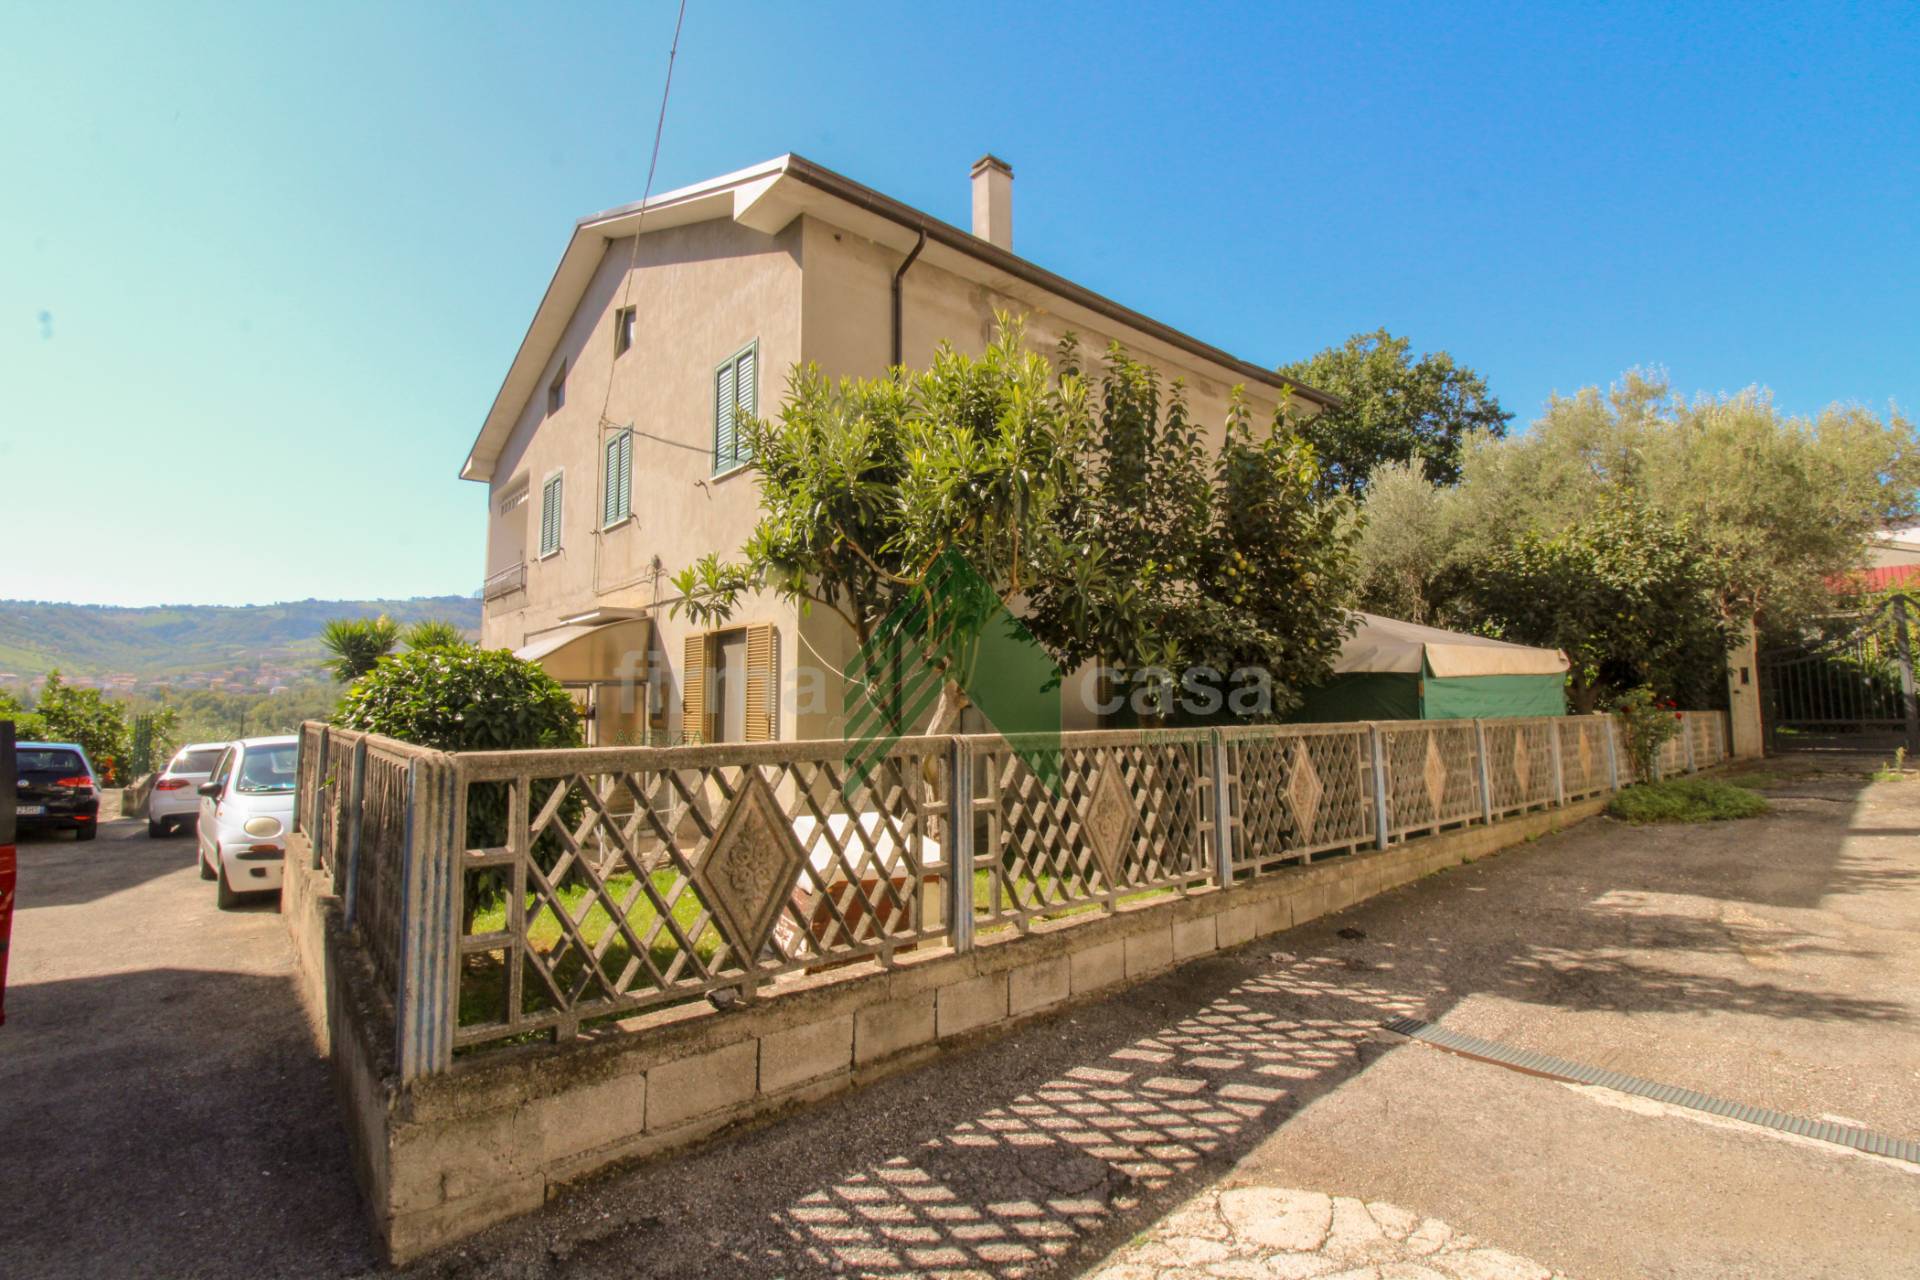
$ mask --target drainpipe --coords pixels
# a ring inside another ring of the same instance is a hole
[[[919,230],[915,245],[893,275],[891,287],[891,366],[900,366],[903,362],[903,311],[902,294],[903,278],[922,251],[927,241],[927,234],[924,228]]]

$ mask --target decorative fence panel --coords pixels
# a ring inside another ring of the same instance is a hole
[[[1565,717],[1549,723],[1551,731],[1558,734],[1562,799],[1569,802],[1601,794],[1614,787],[1610,758],[1612,746],[1611,726],[1605,718],[1597,716]]]
[[[1539,719],[1483,720],[1481,733],[1487,745],[1489,783],[1491,792],[1491,815],[1498,817],[1552,804],[1555,798],[1553,735],[1556,721]]]
[[[462,860],[463,920],[456,1047],[544,1031],[570,1037],[584,1020],[614,1016],[725,989],[747,999],[762,982],[909,948],[946,935],[947,819],[953,747],[947,738],[904,739],[864,769],[848,764],[844,742],[475,754],[458,757],[468,791],[467,844]]]
[[[1004,738],[997,735],[972,736],[959,741],[973,799],[973,912],[977,926],[1007,923],[1024,930],[1033,919],[1095,905],[1111,911],[1124,896],[1161,889],[1183,889],[1211,877],[1208,850],[1214,827],[1209,734],[1203,730],[1147,732],[1106,731]]]
[[[1624,733],[1609,716],[1408,722],[902,739],[880,753],[833,741],[451,754],[311,723],[301,728],[297,823],[395,1009],[396,1056],[404,1079],[448,1068],[455,1053],[540,1036],[567,1039],[589,1023],[689,999],[752,1000],[772,983],[860,961],[890,966],[901,952],[934,945],[966,951],[980,929],[1029,929],[1035,920],[1083,911],[1113,911],[1131,897],[1227,884],[1283,866],[1602,795],[1635,780]],[[1661,754],[1661,775],[1714,766],[1728,756],[1725,713],[1695,712]]]
[[[1474,721],[1385,722],[1377,726],[1386,773],[1389,837],[1397,838],[1465,822],[1483,817],[1477,737]]]
[[[1234,875],[1254,874],[1285,863],[1307,861],[1319,854],[1350,851],[1376,842],[1372,734],[1366,725],[1341,724],[1291,727],[1247,727],[1220,731]]]

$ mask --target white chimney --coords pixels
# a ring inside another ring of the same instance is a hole
[[[971,171],[972,183],[972,231],[975,236],[1008,251],[1012,250],[1011,203],[1012,169],[1008,163],[988,153],[974,163]]]

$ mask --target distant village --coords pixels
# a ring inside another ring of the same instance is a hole
[[[176,691],[211,690],[231,692],[276,694],[322,677],[315,664],[278,661],[260,661],[238,664],[221,669],[149,675],[121,672],[93,675],[61,673],[61,680],[70,687],[98,689],[112,695],[126,696],[140,690],[172,689]],[[17,693],[35,694],[45,684],[45,675],[0,671],[0,688]]]

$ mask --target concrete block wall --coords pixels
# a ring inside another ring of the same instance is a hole
[[[339,929],[337,904],[316,893],[304,871],[284,894],[310,999],[329,1023],[340,1090],[375,1227],[390,1258],[403,1263],[505,1218],[536,1208],[560,1185],[610,1164],[682,1149],[727,1127],[810,1103],[1082,1001],[1137,983],[1182,962],[1281,932],[1399,885],[1587,818],[1606,804],[1600,799],[1272,873],[1233,887],[1137,904],[1111,915],[1089,914],[984,936],[970,953],[931,948],[900,955],[890,970],[870,961],[780,983],[750,1005],[722,1014],[702,1001],[646,1014],[571,1043],[494,1051],[403,1089],[374,1046],[392,1043],[369,972]],[[305,866],[305,847],[295,845],[288,864]]]

